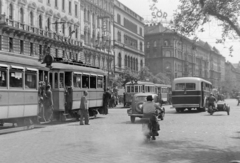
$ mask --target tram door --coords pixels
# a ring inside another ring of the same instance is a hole
[[[66,87],[65,100],[66,100],[65,103],[66,101],[65,110],[66,112],[70,112],[72,110],[73,98],[73,93],[72,78],[72,72],[65,72],[65,87],[66,85],[65,89]]]

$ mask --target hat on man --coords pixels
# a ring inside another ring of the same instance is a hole
[[[148,95],[150,96],[147,96],[147,101],[152,101],[153,99],[152,95]]]

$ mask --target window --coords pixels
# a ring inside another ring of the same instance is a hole
[[[121,25],[121,17],[118,13],[117,16],[117,23]]]
[[[121,68],[121,59],[122,61],[121,53],[119,53],[118,56],[118,67]]]
[[[142,28],[140,26],[140,35],[142,36],[143,35],[142,32]]]
[[[56,19],[55,24],[55,30],[57,34],[58,31],[58,23]]]
[[[102,76],[98,76],[97,79],[97,88],[103,88],[103,77]]]
[[[24,13],[23,8],[20,8],[20,23],[24,23]]]
[[[127,88],[127,92],[130,93],[130,86],[126,86]]]
[[[185,83],[177,83],[175,86],[175,90],[184,90],[185,88]]]
[[[58,58],[58,49],[55,49],[55,57]]]
[[[134,86],[131,86],[131,92],[134,92]]]
[[[169,46],[169,44],[167,40],[164,41],[164,46]]]
[[[34,26],[34,21],[33,12],[31,10],[30,15],[30,26]]]
[[[63,50],[62,53],[62,57],[65,58],[66,57],[65,54],[65,50]]]
[[[27,70],[25,73],[25,88],[28,89],[36,89],[37,88],[36,83],[37,85],[37,71],[33,71]]]
[[[65,8],[65,0],[62,0],[62,9],[64,12]]]
[[[70,25],[69,28],[69,35],[71,38],[72,29]]]
[[[55,0],[55,6],[57,9],[58,5],[58,0]]]
[[[39,15],[39,28],[42,29],[42,17],[43,16]]]
[[[95,88],[96,90],[96,76],[91,75],[90,78],[90,88]]]
[[[147,48],[151,47],[150,46],[150,42],[147,42]]]
[[[9,75],[10,81],[10,87],[17,88],[22,88],[23,86],[23,70],[21,69],[17,69],[14,68],[10,69],[10,77]]]
[[[85,74],[83,74],[82,77],[82,84],[83,88],[89,88],[89,75]]]
[[[77,3],[76,5],[75,3],[75,15],[77,18],[78,14]]]
[[[0,67],[0,87],[7,87],[7,68],[5,67]]]
[[[175,87],[176,87],[175,90],[195,90],[196,88],[196,84],[194,83],[177,83]]]
[[[78,27],[75,27],[75,37],[77,40],[78,36]]]
[[[69,14],[71,14],[71,1],[69,1]]]
[[[82,75],[80,74],[74,73],[73,78],[73,83],[75,88],[81,88],[81,83],[82,85],[81,81],[82,83]]]
[[[135,86],[135,91],[136,93],[140,91],[138,91],[138,86]]]
[[[13,5],[11,3],[9,6],[9,19],[12,20],[13,20]]]
[[[118,31],[118,41],[121,42],[121,33],[122,32]]]
[[[59,84],[59,88],[65,88],[64,83],[64,74],[62,73],[60,73],[60,79]]]
[[[50,31],[51,27],[51,21],[49,17],[47,20],[47,30]]]
[[[59,83],[58,74],[59,73],[54,73],[54,81],[55,85],[54,83],[54,88],[58,88]]]
[[[154,47],[157,47],[157,43],[158,42],[154,41]]]
[[[143,51],[143,45],[141,41],[140,44],[140,51]]]
[[[33,44],[34,43],[30,42],[30,55],[33,55]]]
[[[39,45],[39,55],[42,55],[42,45]]]
[[[20,40],[20,54],[23,54],[24,52],[24,41],[22,40]]]
[[[9,52],[13,52],[13,38],[9,37]]]
[[[195,90],[196,88],[196,84],[194,83],[186,83],[186,90]]]
[[[62,34],[65,35],[65,24],[63,22],[62,27]]]

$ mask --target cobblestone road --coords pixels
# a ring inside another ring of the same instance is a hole
[[[130,119],[126,113],[126,109],[118,108],[109,110],[110,115],[99,115],[97,119],[91,120],[89,126],[80,126],[78,122],[68,123],[57,125],[50,125],[32,130],[2,135],[0,135],[0,163],[89,163],[144,163],[142,162],[156,163],[227,163],[233,160],[240,160],[240,105],[237,108],[235,99],[226,101],[231,105],[230,117],[224,112],[219,112],[211,116],[206,112],[202,113],[197,113],[194,111],[182,113],[178,113],[166,106],[167,113],[164,121],[161,121],[161,128],[160,135],[156,141],[147,143],[145,142],[141,132],[141,120],[137,119],[135,124],[130,124]]]

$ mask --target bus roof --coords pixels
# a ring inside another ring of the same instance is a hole
[[[181,78],[176,78],[174,79],[174,83],[187,82],[202,81],[206,82],[207,83],[212,85],[212,83],[208,81],[201,78],[195,77],[179,77]]]
[[[155,84],[151,82],[141,81],[137,81],[137,83],[127,82],[126,85],[132,85],[130,84],[139,85],[153,85]]]

